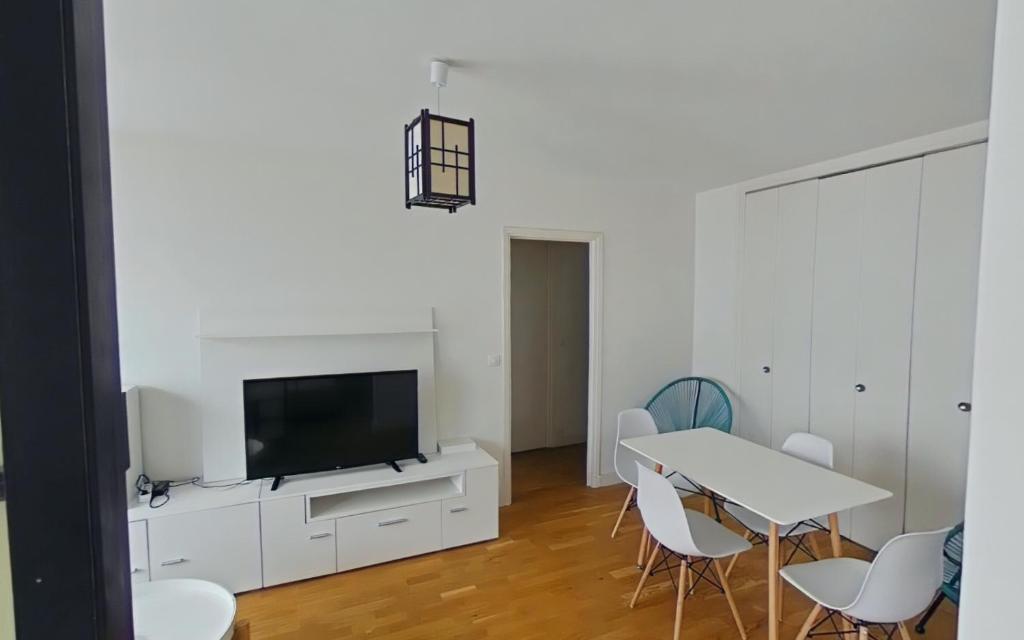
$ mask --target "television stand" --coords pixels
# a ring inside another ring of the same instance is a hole
[[[388,463],[395,471],[400,473],[404,470],[399,466],[397,462],[393,461],[388,462]]]
[[[275,476],[270,490],[272,491],[276,491],[282,482],[285,476]]]
[[[425,464],[429,461],[423,453],[418,453],[416,457],[419,462],[423,464]]]

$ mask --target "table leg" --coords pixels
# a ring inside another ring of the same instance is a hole
[[[777,523],[771,522],[769,526],[768,547],[768,589],[769,593],[768,612],[768,634],[769,640],[778,640],[779,635],[778,604],[779,577],[778,573],[779,565],[779,531]]]
[[[830,537],[833,557],[838,557],[842,556],[841,537],[837,512],[828,515],[828,519],[830,530]]]
[[[838,517],[838,513],[831,513],[828,517],[830,532],[830,538],[833,557],[842,557],[841,537]],[[853,631],[853,626],[844,617],[839,626],[844,633],[844,637]]]

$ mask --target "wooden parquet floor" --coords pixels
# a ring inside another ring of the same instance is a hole
[[[628,513],[617,538],[608,537],[626,490],[620,486],[588,490],[574,473],[546,474],[559,457],[546,451],[516,455],[513,464],[515,496],[513,504],[501,510],[499,540],[239,595],[238,618],[250,622],[253,640],[321,640],[347,638],[381,638],[391,640],[446,639],[564,639],[615,640],[671,638],[675,596],[666,574],[655,575],[634,611],[626,607],[640,574],[635,565],[640,526],[637,512]],[[750,640],[766,639],[766,550],[762,544],[742,556],[730,579]],[[685,639],[738,638],[724,596],[703,585],[686,602],[682,634]],[[786,588],[781,638],[792,639],[810,608],[809,602],[791,588]],[[927,640],[955,639],[955,609],[946,602],[928,626]],[[579,449],[562,448],[567,469]],[[846,545],[851,556],[860,552],[852,545]]]

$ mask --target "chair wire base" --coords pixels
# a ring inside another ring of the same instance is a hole
[[[868,628],[868,637],[873,640],[893,640],[897,638],[898,624],[884,624],[870,623],[852,618],[834,610],[826,609],[827,615],[816,623],[805,637],[809,638],[826,636],[844,638],[848,637],[857,638],[860,628]],[[850,624],[850,628],[845,630],[838,624],[844,621]],[[830,624],[831,629],[820,630],[820,628]],[[878,635],[872,633],[872,628],[882,634]]]
[[[702,581],[706,582],[722,594],[726,592],[712,569],[714,560],[709,558],[689,558],[671,551],[662,546],[661,551],[662,557],[650,572],[651,577],[663,570],[668,572],[671,583],[675,589],[679,588],[676,577],[673,573],[674,569],[679,569],[679,581],[683,578],[683,571],[690,570],[693,576],[691,585],[685,592],[684,597],[688,597],[693,594],[697,586]],[[672,564],[673,560],[677,560],[676,564]]]

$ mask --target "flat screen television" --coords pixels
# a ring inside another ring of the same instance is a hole
[[[417,372],[413,370],[375,372],[244,380],[243,387],[247,479],[257,479],[324,471],[411,459],[418,456],[418,425]]]

